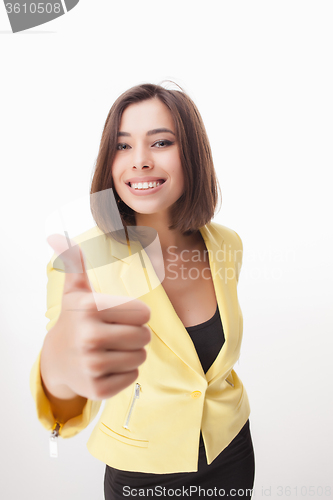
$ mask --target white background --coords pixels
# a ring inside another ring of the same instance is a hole
[[[87,194],[106,116],[115,98],[130,87],[143,82],[158,83],[166,77],[183,86],[198,106],[207,127],[223,197],[222,207],[214,220],[237,231],[244,243],[244,259],[239,284],[239,298],[244,318],[244,333],[241,357],[235,368],[247,389],[251,406],[250,422],[256,458],[255,498],[309,498],[311,485],[316,498],[333,498],[332,465],[332,309],[332,229],[333,5],[331,1],[173,1],[128,0],[122,1],[82,0],[71,12],[47,24],[12,35],[3,3],[0,8],[1,236],[1,380],[1,477],[0,496],[6,500],[103,500],[104,464],[90,456],[85,445],[94,424],[77,436],[59,443],[59,459],[48,457],[48,432],[38,423],[29,389],[29,373],[46,333],[46,246],[44,224],[46,216],[65,203]]]

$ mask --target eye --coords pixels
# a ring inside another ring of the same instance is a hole
[[[117,148],[115,149],[120,150],[124,150],[128,147],[130,147],[127,144],[123,143],[118,143],[117,146]]]
[[[168,146],[173,144],[174,143],[168,140],[160,140],[155,143],[154,142],[154,146],[159,145],[156,147],[160,148],[164,148],[163,147]],[[164,146],[163,145],[164,143]]]

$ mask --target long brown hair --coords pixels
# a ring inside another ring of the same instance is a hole
[[[213,218],[218,200],[218,194],[222,197],[220,188],[214,167],[210,145],[201,116],[196,106],[189,96],[178,86],[180,90],[169,90],[159,85],[146,83],[132,87],[117,98],[109,112],[104,126],[98,155],[91,185],[91,194],[112,188],[114,194],[122,223],[124,227],[136,225],[134,211],[121,200],[114,186],[111,169],[117,151],[118,133],[123,111],[131,104],[154,98],[157,98],[168,107],[173,117],[177,139],[179,143],[180,157],[185,180],[185,191],[171,208],[171,224],[168,228],[180,230],[183,235],[190,235],[209,222]],[[102,196],[91,196],[91,208],[93,216],[97,224],[107,235],[110,231],[110,227],[117,227],[116,222],[111,220],[115,211],[111,209],[110,199]]]

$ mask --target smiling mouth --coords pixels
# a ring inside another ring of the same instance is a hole
[[[146,190],[153,189],[159,186],[165,182],[165,180],[163,179],[159,179],[155,181],[136,182],[130,183],[132,182],[127,182],[126,184],[133,189],[138,190]]]

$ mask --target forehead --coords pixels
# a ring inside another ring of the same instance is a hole
[[[151,99],[129,105],[123,112],[120,124],[119,131],[128,132],[132,134],[143,132],[145,133],[149,130],[156,128],[164,127],[169,128],[174,131],[174,123],[172,115],[166,105],[156,98]]]

